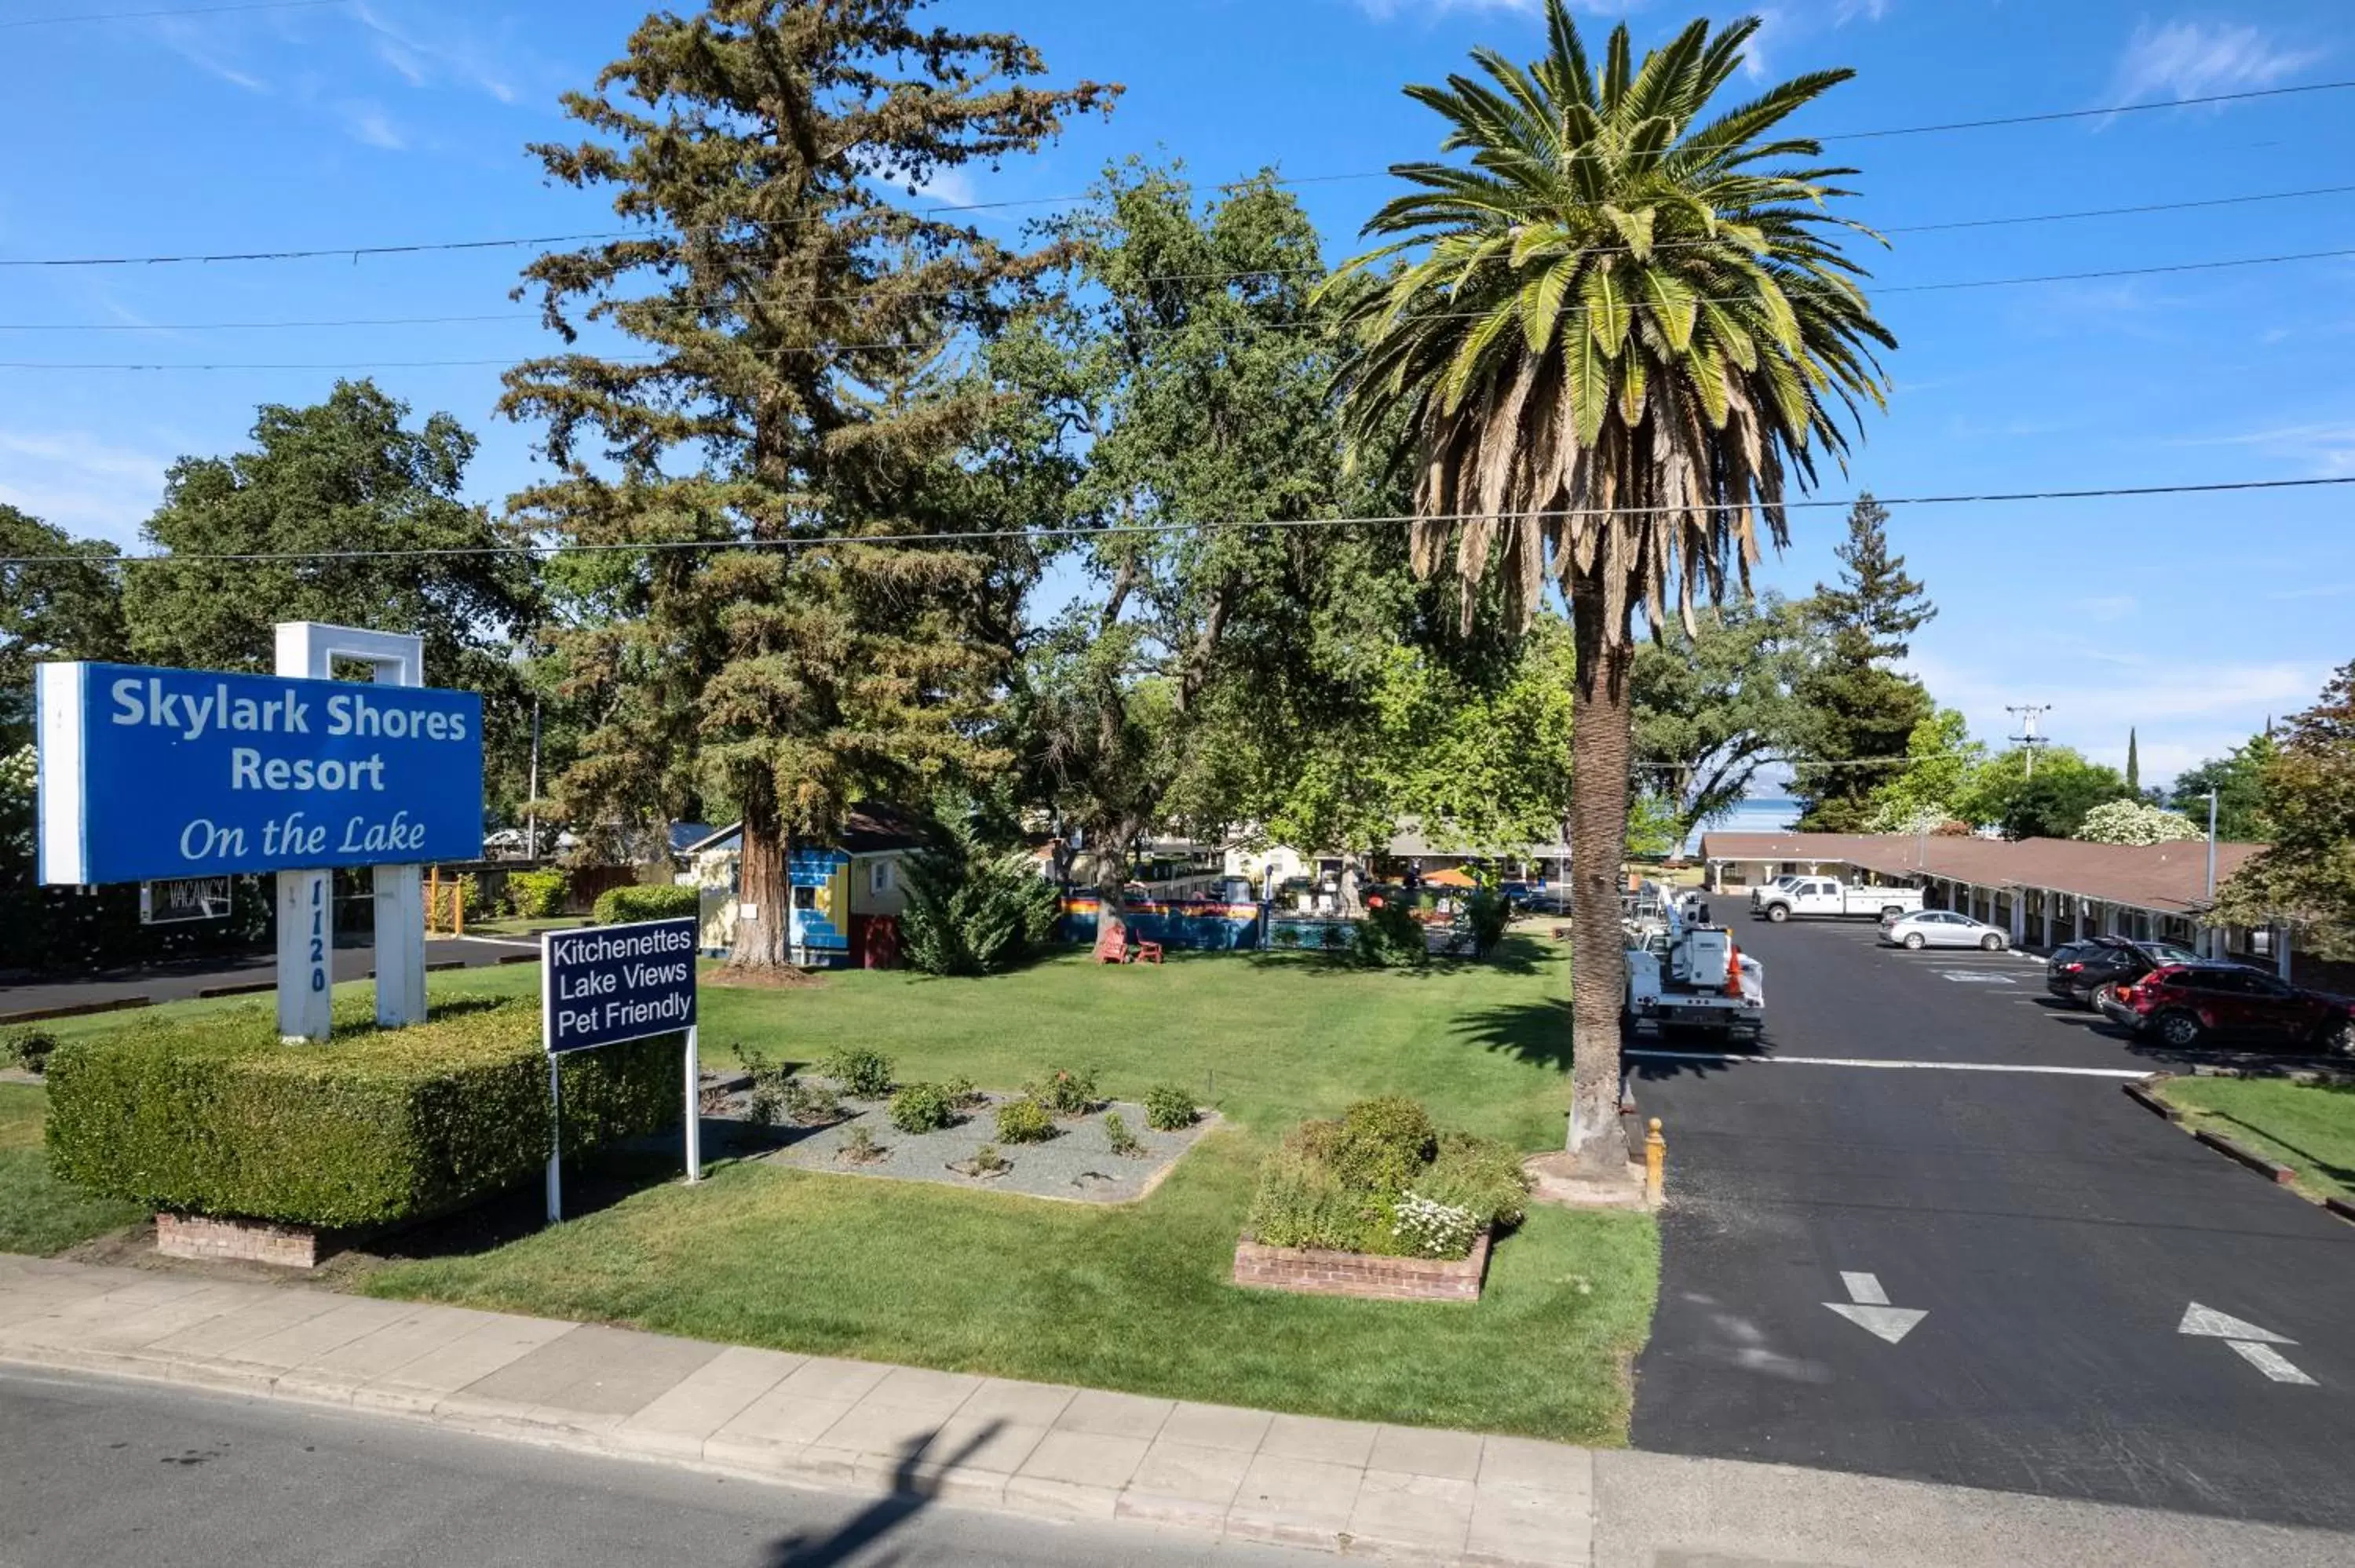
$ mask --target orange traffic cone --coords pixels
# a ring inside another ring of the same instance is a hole
[[[1723,993],[1729,997],[1739,999],[1742,994],[1739,949],[1738,944],[1729,943],[1729,965]]]

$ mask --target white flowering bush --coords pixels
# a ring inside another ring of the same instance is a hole
[[[1454,1206],[1409,1192],[1400,1198],[1392,1210],[1392,1233],[1409,1255],[1434,1258],[1461,1258],[1468,1255],[1483,1226],[1480,1217],[1472,1210]]]
[[[2110,802],[2089,810],[2073,836],[2079,841],[2126,845],[2148,845],[2204,838],[2204,830],[2185,815],[2140,801],[2128,800]]]

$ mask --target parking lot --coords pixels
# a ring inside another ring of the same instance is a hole
[[[2355,1449],[2355,1230],[2205,1150],[2126,1098],[2120,1085],[2145,1073],[2252,1057],[2233,1049],[2172,1053],[2045,995],[2041,960],[2020,954],[1883,948],[1870,921],[1756,924],[1732,910],[1737,938],[1764,964],[1769,1030],[1755,1054],[1643,1039],[1629,1055],[1632,1090],[1645,1114],[1663,1118],[1670,1152],[1662,1302],[1653,1340],[1639,1363],[1635,1441],[1652,1449],[1786,1462],[2297,1523],[2355,1527],[2355,1489],[2344,1485],[2344,1455]]]

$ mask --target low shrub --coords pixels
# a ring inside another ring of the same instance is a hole
[[[1330,1165],[1289,1146],[1281,1148],[1263,1163],[1247,1221],[1249,1233],[1264,1245],[1351,1251],[1368,1251],[1370,1206],[1365,1194],[1352,1192]]]
[[[1436,1135],[1427,1113],[1418,1102],[1403,1096],[1388,1096],[1354,1103],[1345,1110],[1338,1144],[1331,1153],[1332,1162],[1347,1182],[1369,1191],[1391,1194],[1403,1192],[1436,1153]]]
[[[1370,967],[1402,968],[1427,965],[1429,955],[1423,927],[1402,900],[1388,899],[1356,922],[1350,946],[1355,960]]]
[[[1143,1144],[1127,1126],[1124,1118],[1116,1112],[1106,1112],[1103,1125],[1110,1152],[1117,1156],[1135,1158],[1144,1156],[1147,1151]]]
[[[1486,1224],[1510,1226],[1519,1224],[1525,1214],[1529,1181],[1521,1167],[1521,1154],[1504,1144],[1456,1131],[1440,1135],[1432,1165],[1413,1178],[1413,1192],[1429,1199],[1472,1212]]]
[[[44,1075],[49,1059],[59,1043],[53,1032],[36,1026],[22,1026],[0,1037],[0,1058],[27,1072]]]
[[[509,873],[506,884],[508,899],[517,916],[528,918],[548,918],[561,915],[568,889],[568,875],[562,869],[550,868]]]
[[[1516,1153],[1505,1145],[1459,1133],[1434,1134],[1424,1108],[1409,1097],[1391,1096],[1353,1104],[1340,1119],[1306,1121],[1295,1126],[1263,1164],[1247,1224],[1250,1234],[1267,1245],[1336,1249],[1382,1255],[1453,1258],[1467,1255],[1480,1234],[1493,1226],[1513,1224],[1521,1219],[1528,1188]]]
[[[942,1086],[928,1083],[915,1083],[902,1086],[892,1096],[888,1113],[891,1124],[900,1130],[912,1136],[949,1127],[956,1118],[955,1102]]]
[[[783,1107],[790,1118],[800,1124],[825,1124],[841,1119],[843,1113],[838,1096],[832,1089],[795,1075],[786,1078],[782,1085]]]
[[[987,1103],[987,1096],[976,1087],[970,1078],[960,1076],[949,1080],[941,1086],[959,1109],[977,1108]]]
[[[1301,934],[1296,927],[1286,926],[1276,928],[1273,937],[1273,943],[1275,948],[1288,950],[1299,948],[1301,942]]]
[[[866,1125],[856,1125],[850,1129],[838,1151],[838,1157],[855,1163],[871,1163],[883,1158],[888,1151],[886,1148],[876,1141],[870,1129]]]
[[[537,1001],[440,1003],[438,1017],[403,1030],[376,1030],[362,998],[336,1008],[337,1033],[327,1044],[281,1044],[271,1014],[259,1007],[178,1024],[144,1026],[60,1044],[49,1061],[48,1144],[57,1175],[96,1192],[173,1211],[341,1228],[425,1218],[467,1205],[541,1171],[548,1155],[550,1110]],[[562,1057],[562,1148],[569,1154],[677,1124],[680,1035],[675,1033]]]
[[[599,895],[592,907],[592,919],[599,925],[608,925],[687,916],[700,916],[701,892],[693,886],[674,884],[616,886]]]
[[[1042,1142],[1053,1137],[1056,1131],[1051,1115],[1047,1107],[1035,1099],[1022,1098],[1004,1102],[996,1110],[995,1123],[996,1140],[1002,1143],[1021,1144]]]
[[[1008,1169],[1011,1163],[993,1144],[985,1143],[976,1150],[970,1161],[972,1171],[977,1174],[991,1174]]]
[[[1350,932],[1348,928],[1337,924],[1327,924],[1323,928],[1321,941],[1322,948],[1328,953],[1337,954],[1349,947]]]
[[[1506,934],[1511,916],[1511,906],[1505,895],[1494,886],[1485,884],[1476,888],[1465,902],[1464,918],[1469,931],[1474,958],[1484,960],[1491,956]]]
[[[775,1126],[785,1115],[784,1097],[776,1086],[767,1083],[757,1082],[747,1097],[745,1104],[745,1118],[755,1126]]]
[[[1070,1069],[1051,1068],[1041,1085],[1025,1086],[1025,1097],[1036,1099],[1056,1116],[1068,1118],[1087,1114],[1097,1104],[1097,1087],[1095,1075],[1092,1069]]]
[[[894,1082],[892,1060],[880,1053],[868,1048],[845,1048],[823,1057],[817,1065],[818,1071],[838,1083],[843,1092],[856,1098],[875,1099],[890,1095]]]
[[[1161,1083],[1147,1089],[1143,1099],[1148,1126],[1156,1130],[1166,1131],[1181,1130],[1193,1125],[1199,1114],[1189,1090],[1181,1086]]]

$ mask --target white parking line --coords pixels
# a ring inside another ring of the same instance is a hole
[[[1678,1061],[1714,1065],[1795,1065],[1885,1069],[1929,1070],[2081,1076],[2113,1079],[2139,1079],[2150,1076],[2148,1070],[2082,1067],[2036,1064],[1985,1064],[1955,1062],[1745,1054],[1623,1048],[1622,1056],[1650,1060]]]

